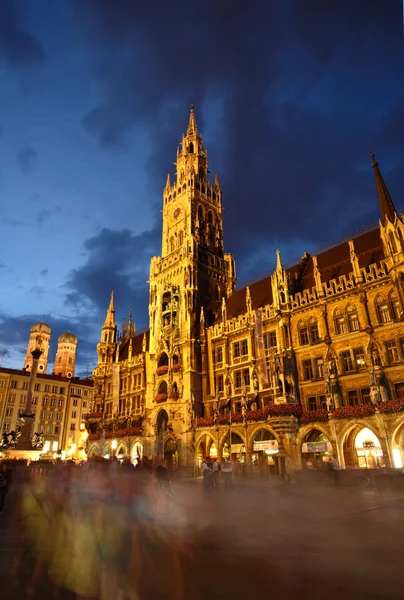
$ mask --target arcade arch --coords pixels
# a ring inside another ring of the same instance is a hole
[[[381,443],[378,436],[365,424],[356,424],[347,431],[343,438],[342,442],[343,454],[346,468],[353,468],[372,469],[385,467],[385,461],[386,457],[383,451]]]

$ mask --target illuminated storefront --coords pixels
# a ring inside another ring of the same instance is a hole
[[[357,456],[358,466],[364,469],[371,469],[382,468],[385,466],[383,452],[378,438],[369,428],[363,428],[357,433],[355,440],[355,447]]]

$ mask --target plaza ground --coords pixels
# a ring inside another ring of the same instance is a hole
[[[404,594],[404,493],[400,492],[293,485],[271,485],[254,482],[236,482],[231,492],[219,491],[204,492],[200,481],[173,483],[174,509],[170,515],[161,519],[156,528],[165,535],[159,537],[159,543],[145,548],[147,559],[143,563],[137,594],[140,599],[203,599],[296,598],[317,599],[402,598]],[[38,589],[27,595],[32,566],[21,536],[22,524],[15,515],[5,512],[0,519],[0,598],[77,598],[73,594],[55,588],[44,577]]]

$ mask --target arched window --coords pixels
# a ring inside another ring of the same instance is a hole
[[[183,243],[183,231],[180,231],[178,237],[178,243],[179,247],[181,247]]]
[[[213,215],[212,211],[208,211],[207,216],[207,222],[210,224],[214,223],[213,222]]]
[[[341,309],[336,309],[334,313],[334,315],[335,331],[337,335],[347,333],[347,329],[345,316]]]
[[[391,313],[393,317],[393,319],[399,319],[400,317],[401,311],[401,307],[400,302],[395,291],[394,293],[394,291],[390,293],[389,301],[390,300]]]
[[[210,197],[211,197],[211,192],[209,188],[207,190],[207,196]]]
[[[216,200],[216,194],[217,193],[213,192],[213,200]]]
[[[158,394],[167,394],[168,386],[167,387],[167,382],[163,380],[159,385],[158,390]]]
[[[200,190],[200,186],[199,182],[196,182],[195,184],[195,188],[198,190]]]
[[[317,343],[319,340],[319,334],[317,320],[313,317],[312,316],[309,320],[309,333],[310,343]]]
[[[175,248],[174,239],[172,236],[170,239],[170,252],[173,252]]]
[[[194,147],[192,141],[189,145],[188,151],[190,152],[188,153],[193,153],[194,151]]]
[[[346,312],[348,327],[348,328],[350,332],[358,331],[360,330],[360,326],[357,311],[355,306],[353,305],[348,305]]]
[[[381,295],[378,295],[375,302],[376,306],[376,311],[378,316],[379,322],[381,324],[389,322],[392,320],[389,305],[385,297]]]
[[[309,343],[309,337],[308,328],[306,324],[307,323],[301,322],[299,324],[299,337],[300,345],[308,345]]]
[[[201,191],[204,195],[205,193],[205,186],[203,185],[202,184]]]
[[[168,366],[168,357],[166,353],[164,351],[160,356],[158,360],[158,367],[164,366]]]
[[[199,220],[204,220],[204,211],[202,205],[199,205],[198,208],[198,216]]]

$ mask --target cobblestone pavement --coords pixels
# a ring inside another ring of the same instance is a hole
[[[137,593],[133,598],[152,599],[200,600],[265,598],[310,599],[404,598],[404,494],[354,489],[302,488],[292,485],[266,486],[246,482],[235,486],[229,493],[222,490],[205,493],[199,483],[179,483],[173,485],[174,509],[158,526],[165,530],[164,540],[157,544],[145,545],[147,560],[143,560]],[[22,524],[10,505],[0,518],[0,598],[77,598],[72,594],[55,588],[48,582],[45,570],[41,577],[41,586],[29,596],[33,564],[22,535]],[[113,600],[126,600],[130,595],[123,595]]]

